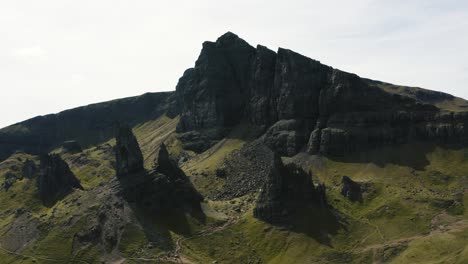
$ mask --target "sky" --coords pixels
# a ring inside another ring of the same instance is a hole
[[[32,117],[57,112],[78,106],[151,92],[172,91],[186,68],[192,68],[205,40],[215,41],[219,36],[228,31],[234,32],[253,46],[261,44],[275,50],[279,47],[290,49],[339,69],[357,74],[363,77],[404,85],[421,87],[445,92],[468,99],[468,1],[450,0],[380,0],[333,0],[321,1],[309,0],[267,1],[239,0],[233,1],[211,0],[164,1],[148,0],[17,0],[0,2],[0,128]]]

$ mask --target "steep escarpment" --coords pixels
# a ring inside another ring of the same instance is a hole
[[[200,153],[214,145],[240,123],[247,123],[263,130],[263,142],[282,156],[292,156],[302,151],[314,154],[337,155],[385,145],[392,145],[417,141],[464,144],[468,143],[468,133],[465,128],[468,121],[468,102],[443,93],[416,88],[399,86],[361,78],[356,75],[338,70],[290,50],[281,48],[275,52],[261,45],[254,47],[229,31],[214,42],[205,42],[194,67],[186,70],[177,85],[175,92],[150,94],[83,107],[48,116],[34,118],[0,130],[0,161],[19,149],[33,154],[44,153],[58,147],[65,141],[75,140],[85,147],[112,139],[114,121],[122,121],[134,125],[155,119],[163,114],[173,117],[180,114],[180,121],[177,126],[178,138],[182,141],[184,149]]]
[[[61,112],[61,113],[35,117],[29,120],[4,128],[0,130],[0,160],[4,160],[16,151],[20,150],[32,154],[43,154],[61,146],[64,141],[75,140],[80,143],[82,147],[86,147],[98,144],[106,141],[112,138],[114,134],[114,126],[117,121],[128,123],[133,126],[140,123],[156,118],[166,112],[168,105],[167,101],[172,93],[149,93],[141,96],[122,99],[81,107]]]
[[[214,42],[205,42],[195,67],[186,71],[177,85],[176,96],[180,109],[181,121],[177,127],[186,148],[202,152],[225,135],[238,122],[247,122],[265,128],[264,143],[282,155],[291,156],[301,151],[337,155],[351,151],[384,145],[404,143],[413,140],[427,140],[445,143],[449,142],[466,143],[468,136],[465,127],[468,117],[466,113],[453,113],[442,110],[422,92],[419,97],[411,96],[407,93],[390,92],[379,84],[333,68],[289,50],[280,48],[276,53],[262,46],[254,48],[234,34],[227,33]]]

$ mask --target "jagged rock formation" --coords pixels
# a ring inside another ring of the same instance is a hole
[[[37,169],[36,165],[33,160],[27,159],[23,165],[22,170],[22,176],[25,178],[29,179],[33,178],[36,174],[38,169]]]
[[[62,147],[63,151],[67,153],[74,154],[82,152],[82,150],[81,146],[78,142],[74,140],[69,140],[71,141],[67,141],[63,142]]]
[[[320,185],[317,190],[312,181],[312,176],[294,163],[284,165],[278,155],[275,155],[272,166],[262,188],[254,210],[254,217],[272,223],[280,223],[284,221],[299,208],[306,208],[313,205],[326,206],[325,190],[324,185]]]
[[[116,170],[118,176],[124,176],[131,173],[139,172],[144,170],[143,163],[144,162],[142,153],[137,140],[132,131],[130,127],[126,124],[117,124],[116,145],[115,149],[116,157]]]
[[[165,209],[176,208],[187,208],[191,209],[200,207],[200,202],[204,199],[195,189],[183,171],[178,166],[175,161],[171,160],[164,143],[160,147],[158,157],[154,168],[153,177],[154,175],[152,188],[155,193],[150,202],[156,205],[157,208]]]
[[[420,95],[411,96],[381,89],[377,83],[362,79],[355,75],[337,70],[289,50],[279,48],[277,53],[260,46],[254,48],[234,34],[227,33],[214,42],[204,42],[203,48],[194,68],[187,70],[177,85],[176,96],[181,112],[181,121],[178,127],[182,140],[187,148],[197,151],[204,151],[243,119],[255,125],[269,128],[263,138],[266,144],[282,155],[292,156],[302,150],[317,153],[339,155],[352,151],[389,144],[399,144],[414,140],[427,140],[445,143],[449,142],[464,143],[468,142],[468,133],[465,128],[468,123],[468,113],[441,112],[433,103],[445,99],[441,97],[425,96],[428,92],[420,90]]]
[[[185,210],[200,209],[200,202],[204,199],[195,189],[185,174],[170,157],[164,144],[160,146],[158,157],[153,170],[149,172],[141,171],[133,175],[132,178],[123,179],[124,192],[127,199],[137,203],[152,211],[157,212],[180,209]]]
[[[362,201],[362,193],[361,186],[359,183],[355,182],[347,176],[343,176],[342,178],[341,189],[341,194],[345,197],[351,201]]]
[[[44,204],[50,204],[60,197],[68,194],[74,188],[83,189],[79,181],[72,172],[66,162],[58,155],[54,154],[50,155],[45,155],[41,157],[40,167],[41,171],[37,179],[37,184],[40,197]]]

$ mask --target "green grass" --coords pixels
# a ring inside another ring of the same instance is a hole
[[[462,225],[459,230],[434,234],[431,225],[435,217],[446,212],[446,225],[453,227],[454,223],[466,220],[466,200],[455,209],[456,213],[452,213],[450,208],[445,208],[446,201],[453,200],[453,192],[462,191],[466,186],[466,173],[468,164],[467,151],[417,145],[379,149],[362,154],[358,157],[335,159],[311,156],[301,154],[294,158],[285,160],[299,162],[314,172],[314,179],[327,185],[327,195],[330,203],[348,222],[335,232],[328,234],[329,244],[321,242],[316,235],[303,231],[288,231],[274,227],[252,218],[251,212],[247,212],[238,224],[212,235],[187,241],[184,252],[199,262],[207,262],[216,260],[222,263],[256,262],[261,263],[372,263],[376,260],[387,262],[404,263],[423,263],[429,261],[444,260],[445,256],[448,263],[463,263],[466,259],[467,227]],[[362,203],[352,203],[340,195],[340,182],[343,175],[350,176],[353,180],[372,183],[371,192]],[[315,225],[321,231],[320,224],[311,220],[301,222],[313,230]],[[434,253],[424,255],[426,250],[433,250]],[[428,247],[433,242],[434,248]],[[296,219],[307,219],[305,216]],[[316,218],[321,219],[320,213]]]
[[[256,194],[228,201],[207,201],[203,205],[207,218],[201,219],[187,214],[159,215],[149,215],[134,208],[129,214],[133,220],[124,230],[118,249],[126,257],[154,257],[169,249],[162,246],[151,246],[153,232],[162,234],[169,244],[181,237],[189,236],[213,226],[220,225],[230,217],[241,216],[239,222],[215,233],[186,240],[183,244],[183,254],[198,263],[210,263],[215,260],[221,263],[370,263],[375,262],[394,263],[465,263],[468,258],[468,207],[468,196],[466,192],[462,201],[449,206],[456,194],[463,193],[468,187],[468,149],[457,150],[441,147],[415,144],[403,146],[383,148],[339,158],[330,158],[311,156],[303,153],[291,158],[284,158],[286,162],[294,161],[313,172],[314,181],[326,183],[328,201],[345,221],[338,229],[327,216],[316,210],[300,212],[290,229],[272,226],[251,217]],[[75,191],[50,208],[42,206],[37,196],[36,180],[21,179],[17,181],[8,192],[0,189],[0,236],[5,233],[15,217],[14,210],[24,208],[31,212],[33,217],[40,220],[41,235],[35,242],[27,247],[22,253],[39,257],[44,256],[75,262],[79,259],[98,261],[104,256],[105,249],[91,246],[72,253],[73,236],[86,226],[86,217],[95,217],[99,207],[104,201],[96,197],[95,188],[106,185],[115,174],[112,164],[114,155],[92,147],[79,154],[62,154],[86,191]],[[225,183],[215,175],[216,171],[232,153],[253,138],[254,129],[241,124],[227,137],[199,156],[192,152],[187,152],[192,158],[182,166],[198,190],[205,194],[218,189]],[[135,126],[134,131],[141,146],[147,168],[152,168],[160,142],[165,142],[172,156],[176,156],[184,151],[175,131],[178,120],[164,117]],[[365,196],[362,203],[351,202],[340,195],[340,182],[344,174],[356,181],[371,183],[370,193]],[[28,158],[37,161],[36,157],[19,153],[0,163],[0,183],[8,171],[18,174],[23,161]],[[19,257],[0,251],[3,263],[31,263],[31,259]],[[74,216],[80,219],[72,226],[63,227],[65,222]],[[79,201],[80,206],[70,201]]]

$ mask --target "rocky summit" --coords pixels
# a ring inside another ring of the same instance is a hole
[[[195,65],[183,72],[173,92],[152,93],[80,107],[55,114],[37,117],[0,129],[0,263],[386,263],[468,263],[468,101],[440,92],[376,81],[338,70],[283,47],[275,51],[260,45],[255,47],[229,31],[214,41],[204,42]]]

